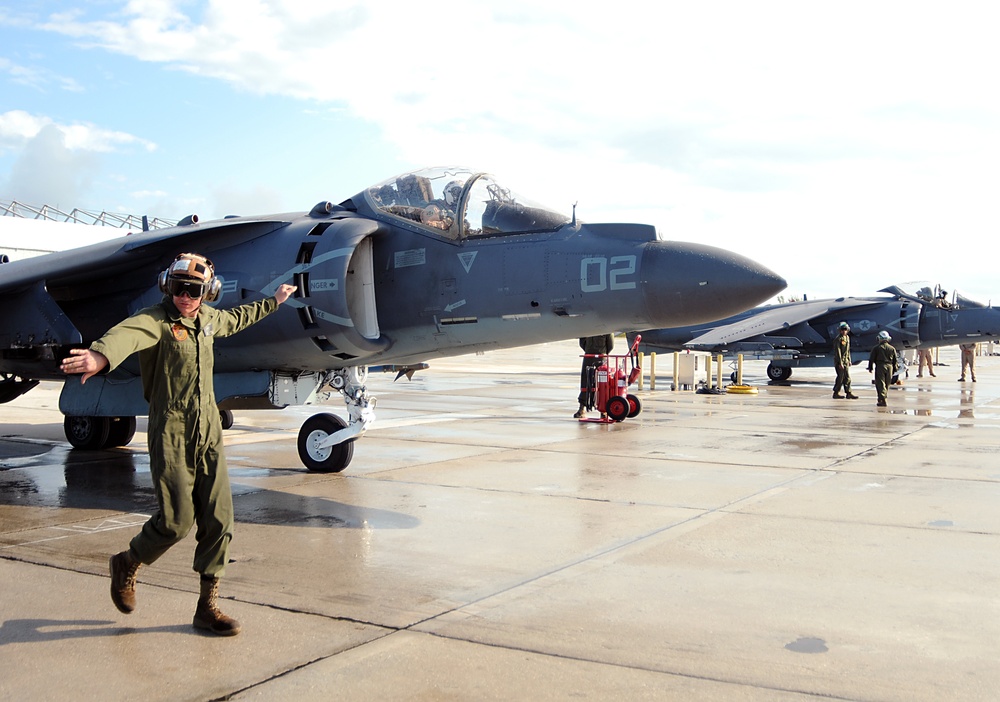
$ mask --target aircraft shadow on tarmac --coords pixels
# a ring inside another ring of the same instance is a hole
[[[107,510],[128,513],[149,513],[156,509],[156,500],[150,477],[147,454],[121,449],[98,451],[74,451],[62,446],[52,446],[0,440],[0,505]],[[235,475],[240,471],[231,471],[236,522],[240,523],[327,528],[368,529],[412,529],[419,524],[419,519],[403,513],[348,504],[320,496],[306,496],[239,483]]]

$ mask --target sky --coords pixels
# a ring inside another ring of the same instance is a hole
[[[0,0],[0,200],[176,219],[305,211],[321,200],[341,201],[397,173],[429,166],[458,164],[489,172],[519,193],[587,221],[653,223],[662,238],[711,244],[749,256],[787,278],[786,298],[870,295],[893,283],[925,279],[983,300],[1000,299],[995,271],[1000,252],[1000,96],[995,79],[1000,60],[995,8],[990,2],[773,2],[662,0],[615,4],[585,0],[438,0],[427,4],[398,0],[100,0],[65,2]]]

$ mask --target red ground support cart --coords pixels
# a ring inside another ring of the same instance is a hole
[[[606,359],[602,365],[590,368],[585,406],[587,410],[597,409],[601,414],[601,418],[591,419],[583,416],[580,421],[607,423],[619,422],[637,415],[641,412],[641,403],[638,397],[627,393],[627,389],[641,374],[638,358],[638,345],[642,337],[637,334],[627,354],[617,355],[584,354],[583,358],[599,358]]]

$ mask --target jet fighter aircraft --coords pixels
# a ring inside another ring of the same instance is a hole
[[[435,168],[396,176],[339,203],[319,202],[310,212],[225,219],[202,223],[193,214],[170,228],[140,232],[92,245],[0,265],[0,295],[5,311],[0,321],[0,402],[7,402],[45,380],[64,380],[60,401],[67,438],[75,448],[92,449],[126,445],[135,433],[135,416],[146,414],[136,356],[108,375],[92,377],[86,384],[58,372],[59,363],[71,347],[86,346],[130,314],[161,299],[156,277],[179,252],[194,251],[210,257],[224,286],[216,304],[224,308],[272,294],[283,282],[297,285],[298,291],[277,312],[241,334],[216,343],[215,388],[221,411],[307,404],[336,390],[344,395],[349,422],[327,412],[306,420],[298,436],[299,457],[309,469],[321,472],[342,471],[352,459],[354,442],[374,421],[375,399],[367,393],[367,367],[377,366],[407,373],[433,358],[639,328],[692,324],[732,314],[769,298],[785,287],[783,278],[743,256],[704,245],[659,240],[652,226],[636,224],[587,224],[524,199],[490,175],[463,168]]]
[[[792,302],[755,308],[714,322],[642,331],[640,349],[646,352],[693,350],[731,357],[741,354],[746,358],[770,360],[766,373],[771,381],[787,381],[794,367],[832,367],[833,340],[838,336],[840,322],[846,321],[851,328],[853,364],[866,361],[880,331],[887,330],[898,349],[917,349],[976,342],[1000,338],[1000,310],[956,295],[953,302],[938,288],[920,284],[906,284],[910,291],[895,285],[879,290],[889,297],[846,297]]]

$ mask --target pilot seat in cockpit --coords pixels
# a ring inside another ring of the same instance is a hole
[[[406,174],[396,179],[397,192],[397,204],[408,205],[418,207],[422,207],[435,198],[430,181],[427,177],[414,174]]]

